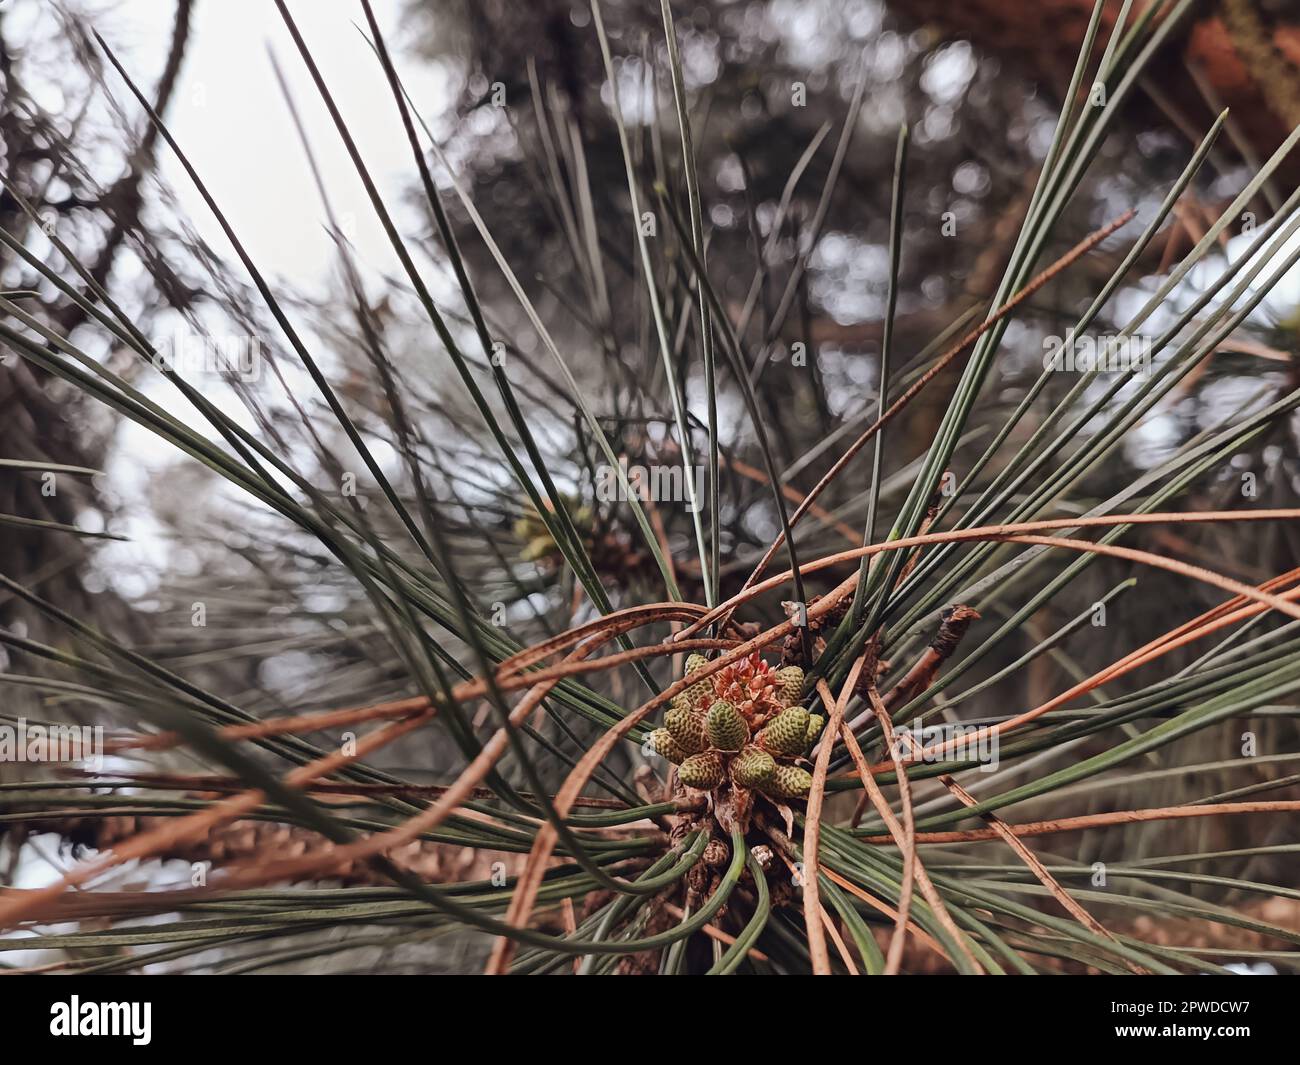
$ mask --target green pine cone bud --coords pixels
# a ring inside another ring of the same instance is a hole
[[[807,730],[805,736],[805,747],[810,747],[814,744],[821,732],[825,724],[825,719],[822,715],[816,714],[809,714]]]
[[[731,775],[736,784],[746,788],[761,788],[771,780],[777,768],[775,761],[769,753],[757,747],[748,746],[731,762]]]
[[[795,706],[784,710],[765,727],[763,735],[763,743],[767,750],[777,755],[794,756],[802,754],[806,746],[805,739],[809,723],[809,714],[803,707]]]
[[[711,700],[714,696],[714,688],[709,682],[703,681],[694,685],[686,692],[688,703],[692,709],[700,709],[706,698]]]
[[[707,664],[708,660],[703,654],[697,653],[688,654],[685,665],[685,676],[689,677]]]
[[[653,731],[649,736],[650,745],[655,752],[674,764],[679,764],[687,758],[688,754],[676,741],[669,730],[664,727]]]
[[[788,666],[777,671],[777,678],[780,684],[776,698],[782,707],[789,707],[797,704],[802,696],[805,679],[803,670],[797,666]]]
[[[722,751],[737,751],[749,738],[749,728],[744,718],[732,703],[719,700],[712,705],[706,717],[706,727],[709,740],[712,746]]]
[[[672,701],[674,706],[684,706],[694,709],[699,707],[704,697],[714,695],[713,686],[710,680],[703,680],[675,696]],[[693,653],[687,656],[684,675],[687,679],[708,664],[708,660],[703,654]]]
[[[709,742],[704,723],[703,716],[687,708],[674,706],[665,716],[665,725],[679,747],[688,754],[700,753],[708,748]]]
[[[812,783],[812,776],[805,770],[797,766],[789,765],[778,765],[769,779],[761,789],[771,797],[779,799],[790,799],[801,798],[809,793]]]
[[[701,790],[712,790],[722,782],[724,775],[724,767],[722,759],[716,752],[707,751],[688,757],[679,767],[679,779],[685,786]]]
[[[671,702],[673,707],[680,707],[694,710],[700,706],[706,696],[710,696],[714,694],[712,685],[706,681],[702,681],[680,692],[672,698]]]

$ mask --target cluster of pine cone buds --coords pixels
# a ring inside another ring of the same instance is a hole
[[[757,790],[776,800],[800,799],[810,791],[812,779],[808,771],[792,762],[805,756],[824,726],[824,719],[799,705],[804,683],[804,671],[796,665],[774,670],[755,653],[701,680],[675,697],[662,727],[651,734],[650,741],[655,751],[678,766],[678,779],[689,788],[711,791],[729,780],[737,787]],[[707,663],[703,655],[693,654],[687,660],[685,675],[689,678]]]

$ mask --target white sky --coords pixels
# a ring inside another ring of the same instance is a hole
[[[324,277],[334,252],[324,227],[324,214],[266,51],[271,46],[289,83],[340,219],[355,220],[354,240],[362,259],[385,269],[397,264],[329,117],[272,0],[199,0],[180,85],[166,120],[262,271],[304,287]],[[290,0],[290,9],[389,207],[400,218],[400,194],[416,180],[409,149],[381,67],[356,27],[365,23],[358,0]],[[100,28],[139,83],[150,91],[164,62],[174,15],[174,0],[119,0]],[[402,62],[401,0],[372,0],[405,86],[427,119],[446,102],[446,83],[441,67]],[[220,251],[228,250],[211,215],[166,147],[159,152],[164,175],[177,191],[197,230]]]
[[[198,0],[180,83],[166,116],[167,124],[263,274],[280,290],[321,293],[337,263],[337,252],[326,228],[325,212],[266,49],[272,49],[289,86],[338,217],[363,265],[400,274],[397,259],[309,74],[272,0]],[[357,28],[366,22],[359,0],[289,0],[289,7],[399,228],[408,239],[428,222],[406,198],[418,179],[406,137],[380,63]],[[148,485],[184,459],[135,423],[123,422],[105,466],[106,482],[119,504],[115,530],[131,537],[130,542],[103,545],[120,590],[139,595],[152,585],[164,547],[158,539],[159,528],[147,501]],[[174,20],[174,0],[111,0],[95,24],[143,92],[151,95],[166,59]],[[454,84],[444,64],[405,61],[406,43],[400,22],[405,0],[371,0],[399,72],[422,115],[434,127]],[[169,147],[159,143],[158,163],[189,224],[232,266],[234,276],[248,280],[217,223]],[[140,386],[204,433],[211,429],[162,378],[149,377]],[[223,382],[205,376],[198,381],[209,398],[231,416],[245,415],[241,404]],[[127,114],[139,115],[121,78],[110,70],[105,81]],[[314,348],[307,322],[296,323]],[[314,351],[329,366],[328,350]],[[295,380],[292,363],[284,369]]]

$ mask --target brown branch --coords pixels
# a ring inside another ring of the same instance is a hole
[[[1128,810],[1051,820],[1005,825],[1015,836],[1022,838],[1125,824],[1164,820],[1253,813],[1300,813],[1300,801],[1280,800]],[[919,833],[915,839],[918,844],[947,844],[994,841],[1003,838],[997,830],[989,829]],[[865,842],[878,845],[895,842],[891,834],[862,837]]]
[[[275,855],[321,854],[330,848],[329,840],[317,832],[296,825],[260,820],[238,820],[179,838],[153,856],[160,860],[210,863],[215,869],[236,862],[260,863]],[[126,813],[104,815],[103,810],[83,815],[43,817],[24,822],[19,827],[29,835],[54,833],[71,844],[105,853],[140,835],[167,828],[177,818]],[[493,861],[504,861],[511,870],[519,864],[519,856],[420,839],[389,855],[394,865],[430,883],[454,883],[487,878]],[[106,912],[99,892],[68,892],[49,913],[56,920],[73,920]],[[338,880],[345,886],[387,886],[392,880],[362,861],[337,865],[316,879]],[[162,913],[176,906],[173,892],[121,892],[123,912],[139,912],[142,893],[151,896]],[[78,900],[92,900],[91,910],[78,904]]]
[[[864,755],[852,731],[842,727],[841,734],[863,784],[881,818],[889,829],[890,839],[898,845],[901,852],[906,853],[907,836],[869,769]],[[918,858],[915,864],[915,876],[922,893],[934,912],[936,918],[952,938],[957,949],[965,956],[976,972],[981,972],[982,968],[967,946],[950,914],[942,897],[935,887],[923,865]]]
[[[1031,872],[1068,913],[1087,929],[1097,935],[1116,943],[1116,937],[1111,933],[1072,897],[1025,844],[1021,841],[1007,824],[992,811],[984,811],[979,815],[1017,855]],[[941,774],[938,779],[958,800],[968,807],[977,806],[977,801],[950,774]],[[1136,975],[1150,975],[1149,970],[1131,961],[1126,961],[1127,967]]]
[[[804,877],[803,904],[805,928],[814,975],[831,975],[829,956],[819,915],[821,910],[818,879],[815,872],[819,865],[818,856],[822,809],[832,744],[824,744],[817,754],[804,822],[803,854],[805,870],[812,869],[813,873]],[[859,676],[865,667],[874,673],[874,661],[868,667],[868,658],[872,655],[873,645],[869,643],[853,664],[837,700],[833,699],[829,688],[824,679],[818,678],[817,690],[828,708],[828,727],[832,736],[839,730],[848,703],[854,691]]]
[[[897,776],[903,820],[903,835],[900,846],[903,868],[899,899],[898,915],[894,932],[889,945],[884,973],[890,975],[898,974],[906,939],[907,919],[913,895],[913,886],[919,861],[915,845],[915,820],[910,781],[904,767],[900,764]],[[891,718],[874,684],[868,687],[868,698],[871,709],[880,725],[888,749],[893,752],[897,761],[897,741]]]
[[[88,779],[87,787],[100,788],[150,786],[169,789],[197,791],[230,792],[247,790],[246,784],[236,777],[204,774],[131,773],[102,774],[80,769],[69,771],[68,776]],[[335,801],[341,802],[378,796],[394,797],[410,800],[440,799],[449,789],[450,785],[422,785],[318,781],[307,786],[304,791],[311,794],[336,796]],[[620,800],[581,796],[575,803],[577,807],[611,810],[627,809],[627,803]],[[476,800],[488,800],[500,797],[490,788],[475,788],[470,797]],[[520,791],[517,795],[526,801],[537,802],[537,797],[532,792]],[[688,801],[682,808],[694,808]]]

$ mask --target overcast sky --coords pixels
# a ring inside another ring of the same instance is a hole
[[[169,125],[261,268],[304,287],[323,277],[331,259],[331,244],[323,228],[323,212],[266,51],[272,48],[289,82],[339,215],[355,218],[354,240],[362,258],[384,268],[394,265],[389,246],[313,84],[272,0],[199,0],[180,87],[168,116]],[[290,9],[391,208],[397,208],[399,193],[415,179],[410,154],[382,69],[358,31],[365,19],[358,0],[290,0]],[[120,0],[99,26],[143,85],[153,85],[165,59],[175,8],[173,0]],[[402,0],[372,0],[408,91],[427,118],[447,100],[446,80],[440,68],[426,62],[402,63]],[[201,233],[219,249],[227,249],[211,216],[170,152],[162,152],[162,168]]]

